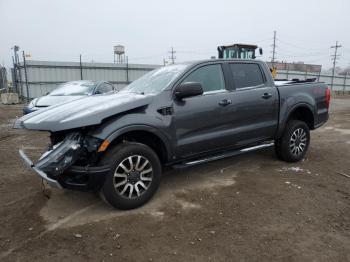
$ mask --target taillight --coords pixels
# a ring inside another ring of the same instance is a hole
[[[325,93],[326,97],[326,106],[328,110],[329,108],[331,96],[331,92],[329,87],[327,87],[326,90],[326,95]]]

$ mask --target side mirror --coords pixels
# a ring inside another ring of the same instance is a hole
[[[263,50],[260,46],[259,50],[259,54],[262,55],[263,55]]]
[[[183,83],[177,86],[174,91],[175,97],[180,100],[184,98],[193,96],[202,95],[203,93],[203,89],[201,83],[195,82],[185,82],[187,83]]]

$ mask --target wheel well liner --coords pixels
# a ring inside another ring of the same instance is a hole
[[[290,120],[292,119],[299,120],[305,122],[308,126],[310,130],[313,130],[314,128],[314,115],[312,111],[308,106],[304,105],[299,105],[291,111],[291,112],[288,116],[286,123]]]
[[[136,142],[144,144],[148,146],[155,151],[160,160],[163,164],[168,162],[169,160],[169,153],[166,145],[164,141],[157,135],[152,132],[143,130],[130,130],[132,131],[127,131],[120,134],[116,137],[111,138],[111,144],[108,146],[111,147],[117,144],[129,141],[132,142]]]

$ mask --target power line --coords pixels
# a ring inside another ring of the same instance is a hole
[[[291,34],[287,33],[286,35],[286,31],[279,31],[279,36],[282,36],[282,40],[284,39],[290,39],[293,41],[287,44],[289,44],[293,45],[294,47],[306,50],[309,49],[309,50],[322,49],[329,49],[324,45],[320,46],[321,43],[322,45],[322,42],[318,41],[317,38],[314,37],[310,38],[297,38],[296,35]],[[305,43],[307,43],[309,47],[305,46]],[[286,43],[287,43],[286,40],[283,41]],[[279,37],[278,40],[280,41]]]
[[[321,52],[305,54],[299,53],[290,53],[289,51],[285,51],[285,49],[281,49],[281,51],[277,53],[283,56],[292,57],[297,57],[295,58],[302,57],[313,57],[328,56],[329,58],[329,54],[326,54]]]
[[[281,50],[283,54],[287,54],[293,56],[312,56],[324,54],[326,53],[324,49],[324,51],[312,50],[314,51],[305,51],[297,50],[299,51],[292,50],[287,47],[283,46],[282,49],[280,45],[278,46],[278,50]],[[277,40],[280,44],[280,41],[278,37]],[[328,48],[327,50],[329,50]]]
[[[277,39],[280,45],[282,42],[282,45],[287,45],[296,49],[298,49],[306,51],[325,51],[329,49],[327,48],[307,48],[296,45],[280,39],[281,38],[277,38]]]
[[[327,55],[323,56],[321,56],[317,58],[309,60],[306,60],[307,63],[312,63],[321,62],[319,61],[323,62],[325,61],[327,57],[330,57]]]
[[[268,37],[270,38],[267,38],[259,40],[258,40],[253,41],[257,43],[264,42],[269,42],[274,39],[272,37]]]
[[[172,55],[168,58],[172,61],[172,64],[176,63],[175,62],[176,57],[173,55],[177,52],[175,51],[174,51],[173,47],[171,47],[171,51],[168,52]]]
[[[184,50],[177,50],[176,53],[190,54],[201,55],[207,55],[212,54],[215,50],[215,48],[213,52],[213,50],[209,51],[200,51]]]
[[[327,58],[325,57],[329,56],[325,54],[325,49],[312,49],[304,48],[282,40],[281,39],[276,37],[273,47],[275,46],[275,50],[271,52],[273,53],[274,51],[275,55],[275,63],[276,61],[276,54],[278,54],[280,58],[281,57],[292,59],[304,58],[308,63],[319,61],[324,61],[323,57]],[[332,48],[336,48],[337,50],[332,57],[333,64],[336,63],[339,59],[338,48],[341,47],[337,42],[336,46],[332,46]],[[282,44],[282,49],[281,47],[276,45],[277,41],[280,44]],[[293,50],[290,48],[297,48],[300,50]],[[277,50],[278,52],[275,51]]]
[[[331,46],[331,48],[334,48],[335,52],[334,50],[334,55],[332,55],[333,65],[332,74],[331,85],[331,89],[333,89],[333,84],[335,72],[335,68],[337,60],[339,57],[338,53],[337,55],[338,48],[342,47],[341,46],[340,43],[338,46],[338,41],[336,41],[336,45],[335,46]]]

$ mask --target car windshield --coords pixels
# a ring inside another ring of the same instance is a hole
[[[94,88],[96,84],[97,83],[91,82],[70,82],[62,84],[58,87],[58,88],[52,91],[49,95],[52,96],[65,96],[84,95],[88,95],[92,94]]]
[[[119,92],[133,92],[143,94],[156,94],[162,91],[180,75],[189,65],[183,64],[179,64],[177,65],[171,65],[159,68],[152,71],[146,74],[133,82]]]

